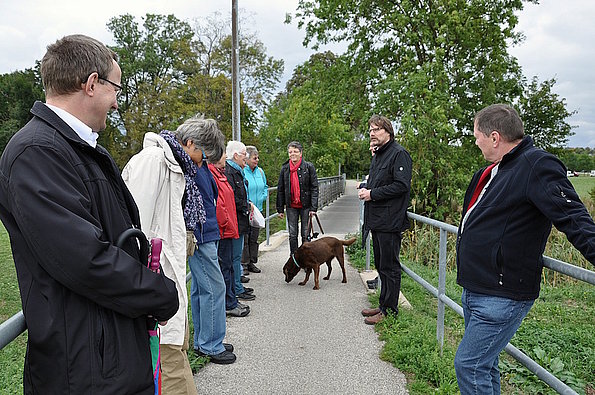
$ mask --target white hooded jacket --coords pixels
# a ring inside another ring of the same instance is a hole
[[[185,188],[185,181],[182,169],[175,158],[170,146],[162,137],[154,133],[150,132],[145,134],[142,151],[132,157],[123,170],[122,176],[132,195],[139,209],[142,230],[148,238],[159,238],[163,240],[162,245],[161,264],[165,275],[176,283],[179,301],[179,309],[166,325],[161,327],[161,344],[183,345],[188,302],[186,283],[186,228],[183,215],[182,200]]]

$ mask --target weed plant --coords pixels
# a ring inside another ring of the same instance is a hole
[[[524,321],[511,343],[535,360],[580,394],[595,394],[595,321],[595,295],[591,285],[580,282],[558,279],[555,285],[543,281],[541,295]],[[446,307],[444,345],[441,351],[436,338],[437,300],[407,275],[403,273],[402,290],[414,309],[401,309],[397,318],[390,316],[380,324],[376,328],[385,344],[381,357],[403,371],[407,378],[410,394],[458,394],[453,362],[456,350],[464,332],[464,319]],[[438,232],[420,226],[404,238],[402,252],[402,262],[436,287],[438,283],[437,256],[439,237]],[[503,351],[500,358],[500,366],[502,381],[502,393],[513,394],[556,394],[553,390]],[[446,290],[446,295],[459,304],[462,290],[456,283],[456,269],[454,265],[454,251],[449,250]],[[361,247],[361,237],[358,242],[347,248],[351,264],[361,271],[365,266],[365,251]],[[378,292],[370,297],[372,305],[378,306]],[[448,242],[454,246],[454,239]],[[411,256],[420,259],[414,261]]]

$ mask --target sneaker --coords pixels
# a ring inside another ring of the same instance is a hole
[[[258,268],[254,263],[250,262],[249,264],[248,262],[247,269],[248,271],[254,273],[261,273],[261,269]]]
[[[249,310],[244,309],[238,306],[235,307],[235,308],[228,310],[226,310],[226,315],[234,317],[243,317],[249,314]]]
[[[208,357],[209,357],[210,361],[211,362],[217,364],[231,364],[235,362],[236,361],[236,357],[234,353],[230,351],[225,350],[222,352],[218,354],[213,355],[209,355],[202,353],[199,349],[198,354],[199,356]]]
[[[255,295],[244,292],[236,295],[236,296],[238,299],[247,300],[253,300],[255,299]]]
[[[250,294],[252,294],[254,291],[254,289],[249,287],[244,287],[244,292]]]
[[[241,283],[247,283],[251,280],[247,277],[242,275],[241,278]]]

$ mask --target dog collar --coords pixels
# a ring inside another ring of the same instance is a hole
[[[296,259],[295,258],[294,254],[292,252],[291,257],[293,260],[295,264],[298,268],[301,268],[298,263]]]

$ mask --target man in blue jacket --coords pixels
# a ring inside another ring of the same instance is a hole
[[[544,250],[553,223],[586,258],[590,263],[595,263],[595,224],[566,176],[566,168],[555,156],[535,147],[530,136],[525,136],[522,122],[517,112],[509,105],[496,104],[482,109],[474,118],[474,133],[476,143],[485,158],[491,165],[475,174],[466,192],[457,241],[457,283],[463,287],[462,301],[465,323],[465,333],[456,354],[454,364],[461,394],[500,394],[500,375],[498,369],[498,356],[517,330],[539,294]]]
[[[382,321],[388,313],[398,314],[398,301],[400,292],[401,270],[399,258],[401,243],[401,233],[409,227],[407,216],[407,208],[409,204],[412,164],[411,156],[402,146],[395,141],[392,124],[388,118],[378,115],[373,115],[369,120],[370,144],[374,147],[372,160],[366,185],[361,187],[358,192],[359,199],[364,201],[364,233],[363,240],[367,239],[367,235],[371,230],[374,255],[374,262],[380,278],[381,288],[379,303],[379,308],[362,310],[366,324],[372,325]]]

